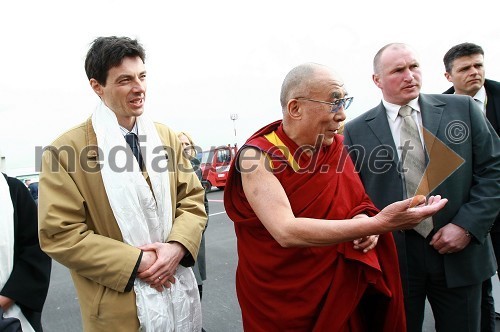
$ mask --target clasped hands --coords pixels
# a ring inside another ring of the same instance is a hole
[[[183,245],[177,242],[162,243],[156,242],[154,243],[138,247],[143,252],[141,261],[139,265],[137,277],[148,284],[153,288],[160,292],[164,291],[164,287],[169,288],[175,283],[175,279],[174,275],[176,271],[177,267],[187,251]]]

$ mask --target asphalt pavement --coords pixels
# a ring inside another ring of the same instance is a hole
[[[237,301],[235,289],[235,274],[237,262],[236,240],[233,225],[224,210],[223,201],[223,191],[216,189],[208,194],[210,213],[209,223],[205,234],[206,239],[207,279],[204,284],[204,288],[202,304],[203,318],[203,327],[208,332],[236,332],[243,331],[242,327],[241,312]],[[81,320],[78,301],[69,272],[66,268],[54,261],[48,296],[45,305],[42,320],[45,332],[75,332],[82,331]],[[427,304],[423,332],[430,332],[435,331],[433,317],[429,306]],[[495,331],[500,332],[499,323]]]

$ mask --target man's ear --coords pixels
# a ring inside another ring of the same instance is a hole
[[[92,88],[96,94],[100,97],[102,97],[103,93],[103,88],[102,86],[96,79],[92,78],[89,82]]]
[[[302,116],[302,110],[299,106],[298,100],[296,99],[290,99],[287,104],[287,112],[289,116],[293,119],[300,119]]]
[[[452,82],[452,78],[450,74],[447,72],[445,72],[444,75],[446,79],[450,82]]]
[[[377,87],[381,88],[380,79],[379,75],[377,74],[373,74],[372,77],[373,82],[374,82]]]

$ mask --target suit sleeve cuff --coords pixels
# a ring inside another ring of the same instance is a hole
[[[180,264],[181,265],[185,267],[191,267],[194,265],[195,261],[191,253],[188,251],[185,256],[181,259]]]

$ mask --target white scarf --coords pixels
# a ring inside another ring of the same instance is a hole
[[[162,143],[153,122],[143,114],[136,118],[142,155],[151,184],[150,188],[121,132],[116,115],[102,102],[92,116],[92,124],[96,134],[98,146],[103,155],[99,157],[102,161],[101,174],[110,205],[123,237],[124,242],[133,246],[139,246],[156,242],[165,242],[172,228],[172,205],[170,192],[169,173]],[[134,282],[137,309],[141,330],[145,332],[162,331],[182,331],[188,332],[201,330],[201,307],[196,280],[191,268],[185,268],[179,265],[175,275],[176,283],[162,292],[157,291],[138,278]],[[133,170],[124,170],[127,165],[133,163]]]
[[[0,289],[3,289],[11,274],[14,263],[14,210],[9,188],[8,184],[4,176],[0,172],[0,254],[0,282]],[[14,303],[9,309],[4,312],[4,317],[14,317],[19,319],[21,323],[23,331],[28,332],[34,331],[30,324],[24,316],[20,308]]]

